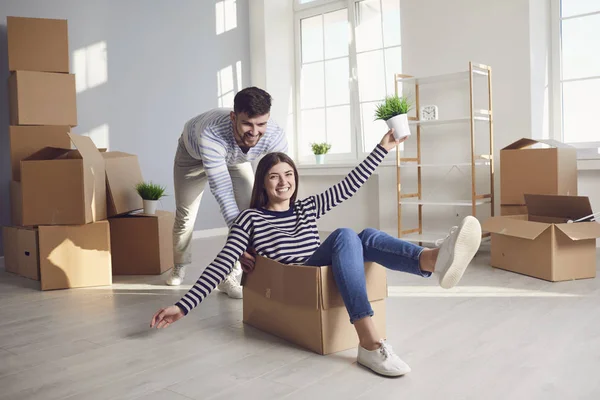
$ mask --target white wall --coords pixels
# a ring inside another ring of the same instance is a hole
[[[77,94],[79,126],[73,132],[84,133],[102,126],[108,129],[109,148],[138,154],[144,178],[165,184],[170,195],[163,202],[163,208],[174,210],[172,165],[179,135],[186,120],[218,104],[217,71],[241,62],[242,87],[250,83],[249,0],[236,0],[237,11],[235,28],[217,35],[216,6],[220,1],[179,0],[175,3],[155,0],[99,1],[53,0],[3,0],[0,9],[0,93],[6,93],[7,64],[6,57],[6,16],[24,16],[68,19],[69,29],[69,44],[72,63],[74,52],[102,42],[106,47],[107,81]],[[1,181],[0,224],[10,224],[8,193],[10,174],[8,146],[8,107],[5,96],[0,96],[0,177]],[[209,193],[203,200],[196,229],[226,227],[214,198]],[[94,64],[93,74],[98,74],[98,67],[102,68],[102,56]],[[230,18],[225,27],[232,26]]]

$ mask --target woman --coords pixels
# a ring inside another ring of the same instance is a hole
[[[231,229],[224,247],[186,295],[174,305],[160,310],[152,317],[151,327],[164,328],[186,315],[202,301],[230,272],[239,256],[251,246],[258,254],[282,263],[312,266],[331,265],[335,280],[359,339],[358,362],[379,374],[390,376],[398,376],[410,372],[410,367],[395,354],[391,346],[381,339],[372,320],[373,312],[368,301],[364,271],[364,261],[373,261],[390,269],[428,277],[437,272],[442,288],[451,288],[457,284],[481,244],[481,226],[475,217],[466,217],[459,226],[452,229],[439,248],[427,249],[393,237],[375,229],[366,229],[358,235],[349,229],[337,229],[321,244],[319,238],[316,221],[333,207],[350,198],[368,179],[390,150],[398,144],[391,129],[365,160],[356,167],[339,183],[320,194],[296,201],[298,186],[298,173],[293,161],[283,153],[269,153],[261,160],[257,168],[250,208],[240,213]]]

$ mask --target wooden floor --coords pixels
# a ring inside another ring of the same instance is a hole
[[[222,239],[204,239],[194,244],[195,266],[189,273],[183,288],[173,289],[163,286],[163,277],[117,278],[112,288],[84,289],[40,292],[35,282],[0,271],[0,399],[180,399],[398,399],[600,399],[600,279],[552,283],[493,269],[488,266],[489,253],[484,247],[458,287],[448,292],[438,288],[435,281],[396,273],[388,273],[389,289],[387,324],[389,342],[414,371],[403,378],[392,379],[379,377],[356,365],[356,349],[329,356],[320,356],[241,324],[242,303],[216,291],[193,313],[166,330],[158,331],[148,329],[150,318],[157,308],[174,303],[193,282],[215,250],[222,243]]]

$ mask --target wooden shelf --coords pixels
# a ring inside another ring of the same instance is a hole
[[[404,205],[420,205],[443,206],[459,206],[470,207],[473,205],[472,200],[463,200],[445,201],[423,200],[403,200],[398,203]],[[478,206],[490,203],[490,199],[477,199],[474,204]]]
[[[422,85],[456,81],[469,80],[470,75],[469,71],[461,71],[459,72],[439,75],[420,77],[412,77],[408,78],[404,77],[397,77],[396,79],[398,83],[405,83]],[[488,72],[484,70],[480,70],[474,69],[472,74],[475,76],[483,77],[487,78]]]

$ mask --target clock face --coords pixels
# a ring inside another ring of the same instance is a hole
[[[431,105],[429,106],[423,106],[421,109],[421,117],[420,119],[424,121],[436,120],[438,117],[438,113],[437,106]]]

